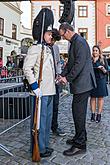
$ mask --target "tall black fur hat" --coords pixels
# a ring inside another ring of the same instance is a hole
[[[43,34],[47,31],[49,31],[53,29],[54,19],[53,13],[50,9],[46,8],[41,9],[40,11],[34,20],[33,25],[32,31],[32,35],[35,41],[36,39],[39,43],[41,40],[41,36],[42,28],[43,18],[43,14],[45,11],[44,26]]]

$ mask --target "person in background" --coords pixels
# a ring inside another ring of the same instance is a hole
[[[64,67],[64,59],[63,55],[60,55],[60,61],[61,67],[61,71],[63,71]]]
[[[14,70],[13,69],[15,68],[15,64],[13,60],[13,57],[12,56],[8,56],[7,59],[7,63],[6,64],[8,72],[8,76],[10,77],[14,76]]]
[[[68,61],[68,60],[67,56],[64,60],[64,69],[66,65]]]
[[[101,114],[103,110],[104,98],[106,96],[108,96],[108,93],[106,81],[108,66],[106,58],[104,57],[103,56],[100,49],[98,45],[94,45],[96,46],[93,46],[92,52],[92,56],[93,66],[95,74],[96,80],[97,88],[94,88],[91,92],[90,105],[92,114],[91,115],[91,121],[96,121],[97,123],[101,121]],[[97,116],[96,114],[96,110],[98,107]]]
[[[1,78],[7,78],[8,74],[6,66],[4,66],[3,68],[2,66],[1,73]]]
[[[107,83],[110,84],[110,55],[109,53],[107,57],[106,60],[107,58],[108,68],[108,74],[107,79]]]
[[[11,57],[9,55],[7,58],[7,63],[6,64],[7,68],[12,66],[11,63]]]
[[[87,138],[86,127],[86,118],[87,108],[88,98],[90,95],[90,91],[96,86],[95,77],[92,64],[90,49],[88,44],[85,39],[74,32],[74,28],[69,24],[65,22],[61,24],[59,28],[59,32],[62,37],[70,42],[70,44],[68,56],[68,61],[64,69],[59,78],[59,82],[66,84],[68,80],[70,87],[70,93],[73,94],[72,108],[72,112],[75,128],[75,137],[74,135],[72,139],[68,139],[65,143],[72,145],[71,147],[63,152],[64,155],[69,156],[70,156],[86,152],[86,142]]]
[[[31,101],[32,106],[31,119],[31,149],[33,152],[33,138],[32,134],[33,122],[35,107],[36,102],[35,104],[36,97],[40,97],[42,92],[41,102],[40,119],[40,124],[38,140],[40,155],[42,157],[47,157],[52,155],[53,149],[49,147],[49,138],[51,127],[52,116],[53,110],[53,97],[56,93],[55,86],[55,76],[54,63],[52,54],[51,50],[49,46],[51,44],[52,34],[52,29],[54,20],[52,11],[51,10],[47,8],[43,8],[39,13],[35,19],[33,24],[33,28],[32,32],[34,40],[34,45],[33,45],[29,48],[28,53],[24,61],[24,65],[23,67],[24,73],[30,85],[32,90],[31,94],[31,98],[32,102]],[[41,55],[42,45],[41,41],[42,23],[43,14],[45,11],[45,16],[43,34],[44,54],[42,77],[41,85],[39,90],[38,84],[39,74],[39,72]]]
[[[11,66],[13,70],[15,68],[15,64],[12,56],[11,59]]]
[[[23,67],[23,58],[20,58],[19,60],[19,64],[18,66],[21,70]]]
[[[1,72],[3,65],[3,61],[1,56],[0,59],[0,78],[1,76]]]
[[[0,68],[4,67],[3,66],[3,61],[1,56],[0,58]]]
[[[51,129],[53,133],[54,134],[60,136],[64,136],[65,134],[58,126],[58,112],[59,100],[59,96],[61,88],[61,85],[56,83],[55,85],[56,87],[56,95],[54,95],[53,102],[53,111],[52,124]],[[53,56],[55,66],[55,70],[56,80],[57,78],[61,72],[60,56],[59,48],[57,44],[55,44],[55,42],[60,40],[61,38],[61,37],[57,29],[54,28],[52,31],[52,40],[51,44],[52,48]]]

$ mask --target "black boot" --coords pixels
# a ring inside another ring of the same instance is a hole
[[[92,122],[95,121],[95,113],[92,113],[91,116],[91,120]]]
[[[99,123],[101,120],[101,114],[97,114],[96,119],[96,123]]]
[[[70,148],[69,149],[64,151],[63,154],[63,155],[67,156],[71,156],[79,154],[82,154],[86,152],[86,143],[85,145],[78,147],[74,146],[74,145]]]

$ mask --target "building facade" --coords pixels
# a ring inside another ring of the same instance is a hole
[[[54,0],[56,1],[50,0],[39,0],[35,1],[32,1],[31,4],[31,22],[33,25],[33,21],[34,19],[42,8],[48,8],[52,10],[54,15],[54,28],[58,28],[60,24],[58,21],[60,18],[62,14],[64,6],[65,5],[61,4],[59,0]],[[59,47],[60,51],[61,54],[65,54],[66,53],[67,55],[68,47],[68,42],[66,40],[62,40],[58,42]]]
[[[99,44],[97,45],[101,46],[102,51],[110,53],[110,0],[78,0],[76,1],[75,2],[75,15],[74,19],[75,31],[85,38],[89,44],[91,49],[94,44]],[[53,1],[55,0],[39,0],[35,1],[36,0],[32,1],[32,9],[31,7],[32,15],[31,13],[32,22],[35,17],[41,9],[41,8],[46,7],[50,8],[53,11],[55,19],[55,23],[54,26],[58,28],[59,27],[59,23],[58,21],[60,18],[62,14],[63,10],[63,4],[61,4],[59,0]],[[67,47],[67,42],[63,41],[61,41],[59,45],[60,49],[60,52],[66,52],[67,54],[68,45]]]
[[[75,1],[75,14],[73,22],[73,26],[75,26],[75,31],[83,36],[88,42],[91,48],[95,41],[95,2],[93,1]],[[53,12],[54,14],[54,18],[55,22],[54,23],[54,27],[57,28],[59,27],[60,23],[58,22],[63,12],[64,6],[65,5],[61,4],[59,0],[54,1],[52,0],[38,0],[36,1],[32,1],[31,11],[32,24],[35,17],[42,8],[46,7],[50,8]],[[58,42],[58,44],[60,49],[60,53],[63,54],[67,53],[68,51],[68,42],[64,40],[62,40]],[[83,14],[84,12],[84,16]]]
[[[86,39],[89,44],[90,48],[92,48],[92,47],[95,43],[96,42],[96,38],[95,33],[96,35],[95,22],[95,1],[87,1],[89,0],[85,1],[79,0],[75,2],[75,31],[79,34]]]
[[[22,43],[26,45],[28,43],[26,42],[22,42],[27,38],[32,40],[32,30],[30,29],[25,28],[21,23],[21,14],[23,13],[20,8],[20,3],[22,2],[0,2],[0,57],[1,57],[3,62],[3,66],[5,66],[7,61],[7,57],[11,55],[13,56],[17,56],[17,55],[21,54],[21,49]]]
[[[20,47],[20,17],[22,13],[22,11],[20,9],[20,2],[0,2],[0,57],[2,57],[3,63],[3,65],[5,65],[7,60],[7,56],[9,56],[10,54],[14,54],[13,55],[17,53],[18,52],[18,48]]]
[[[97,42],[100,46],[102,50],[105,54],[109,54],[108,53],[110,54],[110,0],[97,0],[95,1],[96,7],[96,44]]]
[[[94,41],[96,41],[92,43],[97,44],[101,47],[101,48],[104,54],[110,54],[110,1],[108,0],[88,0],[82,1],[84,0],[78,0],[77,3],[80,4],[82,3],[82,6],[85,11],[82,12],[87,12],[89,8],[85,7],[87,9],[84,9],[84,3],[86,3],[93,4],[94,8],[93,6],[94,9],[92,9],[92,6],[90,7],[91,13],[95,13],[93,15],[93,17],[90,17],[90,21],[88,23],[92,21],[93,26],[91,27],[94,28],[94,33],[95,34],[91,33],[91,37],[95,37]],[[91,31],[90,29],[92,28],[89,28],[89,31]],[[77,25],[77,22],[76,23]]]

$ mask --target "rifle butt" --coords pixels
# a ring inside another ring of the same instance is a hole
[[[40,162],[41,158],[40,157],[39,149],[37,144],[34,144],[33,152],[32,157],[32,161],[35,162]]]

